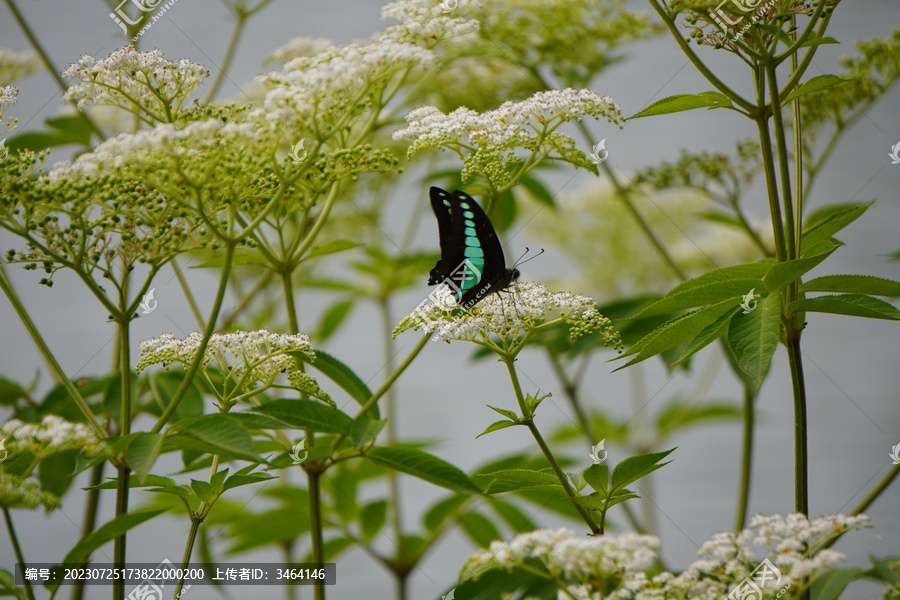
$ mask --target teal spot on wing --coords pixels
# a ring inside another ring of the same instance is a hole
[[[451,204],[448,200],[444,199],[443,202],[443,204],[449,207],[451,206]]]
[[[465,202],[461,202],[460,205],[463,209],[469,209],[469,204]]]
[[[464,256],[467,258],[483,258],[484,254],[483,250],[479,247],[467,247],[464,252]],[[483,261],[480,261],[482,265],[483,265]]]
[[[467,227],[474,228],[475,224],[474,225],[474,221],[467,219],[464,222]]]
[[[474,213],[471,211],[466,210],[463,214],[467,219],[471,219],[474,218]],[[468,205],[462,204],[463,208],[468,208]]]
[[[471,247],[479,247],[482,245],[481,244],[477,237],[466,237],[465,241],[465,245]]]
[[[473,236],[477,237],[477,234],[474,228],[475,227],[466,227],[465,230],[465,235],[468,236]]]

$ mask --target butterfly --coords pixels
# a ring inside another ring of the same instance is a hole
[[[430,272],[429,285],[447,283],[453,290],[458,304],[468,310],[491,293],[499,292],[510,286],[520,275],[519,269],[506,267],[503,251],[496,233],[487,216],[475,200],[462,191],[456,191],[451,194],[438,187],[430,187],[430,196],[432,207],[438,222],[441,253],[441,258]]]

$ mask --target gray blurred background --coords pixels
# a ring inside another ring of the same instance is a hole
[[[890,447],[900,442],[898,327],[896,323],[811,314],[803,340],[809,404],[810,514],[848,513],[890,468]],[[442,440],[433,453],[467,470],[489,458],[534,447],[531,438],[517,428],[474,439],[494,418],[484,403],[506,406],[513,402],[505,372],[491,360],[472,363],[468,344],[430,344],[399,382],[399,437]],[[816,188],[815,205],[879,199],[864,217],[840,235],[847,244],[814,274],[861,273],[900,279],[900,264],[884,257],[900,247],[900,165],[891,165],[888,152],[900,139],[900,90],[893,90],[845,137]],[[694,429],[672,441],[674,462],[656,473],[656,499],[664,559],[673,568],[684,568],[712,533],[732,528],[738,483],[740,424]],[[295,35],[316,35],[343,42],[383,30],[379,0],[276,0],[250,22],[219,97],[233,97],[259,72],[264,56]],[[14,267],[7,271],[65,370],[72,378],[108,372],[113,328],[82,285],[62,270],[51,289],[36,284],[41,275]],[[692,111],[675,116],[636,120],[617,132],[593,129],[607,140],[611,165],[626,172],[678,156],[679,149],[733,152],[735,139],[756,134],[751,123],[727,111]],[[762,420],[757,431],[750,513],[789,513],[793,506],[792,399],[785,352],[779,348],[758,404]],[[606,72],[594,91],[614,96],[628,116],[664,96],[710,89],[667,35],[632,46],[629,58]],[[125,42],[105,3],[21,0],[18,5],[60,70],[86,53],[102,58]],[[214,0],[180,0],[141,39],[140,49],[160,48],[169,59],[186,57],[217,72],[233,26],[224,7]],[[836,58],[853,53],[856,40],[889,35],[900,23],[898,0],[844,0],[828,32],[842,44],[821,47],[807,77],[837,71]],[[56,512],[12,511],[27,561],[57,561],[78,541],[83,495],[74,490]],[[326,347],[375,387],[385,378],[377,317],[370,305],[362,305]],[[896,483],[868,510],[876,529],[848,534],[835,548],[847,553],[849,565],[868,565],[867,555],[900,555],[900,489]],[[461,560],[475,548],[456,531],[437,546],[412,576],[411,598],[437,598],[454,584]],[[0,376],[27,383],[44,364],[6,299],[0,298]],[[179,336],[196,328],[170,269],[156,278],[158,309],[133,324],[133,344],[167,330]],[[328,590],[330,600],[394,597],[391,577],[359,550],[338,560],[338,585]],[[179,560],[188,526],[184,515],[169,515],[129,534],[129,562]],[[60,92],[45,72],[16,82],[20,98],[7,114],[19,117],[19,131],[37,128],[60,109]],[[594,359],[585,385],[592,400],[623,418],[633,416],[629,370],[613,374],[601,357]],[[519,360],[524,384],[555,393],[537,415],[544,431],[572,419],[555,378],[539,354],[526,352]],[[668,375],[657,361],[644,363],[647,411],[689,388],[696,375]],[[407,477],[402,478],[406,528],[419,526],[421,509],[445,491]],[[732,56],[705,48],[699,53],[729,84],[746,93],[745,71]],[[527,280],[549,281],[570,267],[551,252],[526,266]],[[0,46],[20,50],[30,47],[4,3],[0,5]],[[741,389],[725,367],[720,368],[708,396],[740,402]],[[301,329],[312,329],[328,298],[304,294]],[[209,273],[189,272],[200,305],[210,307],[214,291]],[[412,310],[428,291],[423,270],[421,289],[403,296],[393,307],[395,320]],[[410,187],[391,209],[405,212],[412,202],[425,202],[425,187]],[[746,207],[758,218],[767,218],[763,189],[757,184]],[[525,245],[537,245],[525,229],[507,241],[508,255],[517,256]],[[436,228],[428,223],[417,239],[420,249],[437,250]],[[407,355],[419,337],[408,332],[393,342],[398,358]],[[879,587],[858,582],[848,589],[847,598],[871,598]],[[582,173],[550,181],[552,192],[594,176]],[[113,516],[113,492],[101,495],[100,523]],[[0,565],[11,569],[15,559],[5,538],[0,544]],[[280,587],[255,588],[253,594],[263,598],[284,598]],[[193,587],[188,594],[197,600],[218,597],[212,588]],[[181,467],[171,454],[153,470],[161,474]],[[275,551],[246,555],[240,560],[277,561]],[[716,346],[701,353],[694,364],[702,367],[719,350]],[[533,517],[545,525],[561,525],[560,519],[542,512]],[[108,598],[110,588],[88,588],[87,598]],[[19,240],[0,233],[0,248],[20,247]],[[608,444],[610,464],[623,459],[625,453]],[[96,561],[111,562],[111,546],[95,554]],[[132,508],[145,501],[140,492],[131,495]],[[246,596],[251,588],[236,588],[229,597]],[[587,467],[589,446],[578,455]],[[615,510],[610,515],[618,525],[625,521]],[[635,10],[650,10],[646,3],[634,2]],[[56,151],[52,159],[70,158],[64,151]],[[49,387],[50,377],[42,375],[42,391]],[[300,597],[313,597],[308,587]]]

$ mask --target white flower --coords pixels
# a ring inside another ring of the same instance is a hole
[[[9,85],[0,86],[0,116],[1,118],[6,108],[15,103],[17,99],[18,90],[16,87]]]
[[[0,87],[31,74],[42,70],[46,67],[40,57],[36,52],[29,50],[17,51],[5,48],[0,48]]]
[[[386,29],[385,36],[400,41],[412,41],[424,43],[430,47],[442,40],[464,36],[478,31],[480,27],[478,21],[459,17],[469,6],[480,7],[480,4],[471,0],[458,0],[451,16],[446,13],[438,0],[396,0],[383,7],[381,13],[382,19],[393,19],[402,23]]]
[[[282,63],[286,63],[296,58],[307,57],[331,50],[336,46],[331,40],[321,37],[301,36],[297,36],[292,38],[286,43],[272,51],[264,60],[264,64],[275,62]]]
[[[60,503],[58,497],[48,492],[41,491],[39,483],[32,479],[23,480],[19,477],[0,472],[0,507],[9,508],[35,508],[42,505],[49,510],[58,507]]]
[[[413,313],[402,320],[394,330],[394,337],[404,330],[421,328],[444,340],[487,341],[494,335],[515,339],[520,337],[544,323],[561,317],[569,327],[573,339],[592,332],[600,332],[608,344],[620,349],[621,341],[608,319],[599,314],[593,301],[589,297],[563,292],[552,292],[542,285],[528,282],[517,282],[502,301],[500,294],[490,294],[467,314],[459,315],[461,311],[449,287],[441,286],[432,295],[433,299],[423,303]]]
[[[410,112],[406,118],[409,125],[393,134],[394,139],[408,139],[415,140],[408,153],[412,154],[424,148],[460,142],[477,147],[490,145],[507,147],[516,145],[526,147],[536,144],[540,136],[548,127],[585,116],[604,117],[612,123],[619,125],[622,121],[619,107],[611,97],[599,95],[589,90],[570,89],[538,92],[528,99],[521,101],[507,101],[495,110],[479,113],[462,107],[446,115],[435,107],[420,107]]]
[[[63,100],[76,102],[79,108],[90,105],[111,105],[118,106],[136,114],[143,113],[149,121],[172,122],[189,96],[209,73],[203,66],[185,59],[167,61],[159,49],[140,53],[130,45],[113,51],[105,60],[86,55],[63,71],[62,75],[81,82],[67,89]]]
[[[40,423],[25,423],[17,419],[13,419],[3,424],[0,428],[0,438],[6,438],[6,445],[11,454],[26,451],[41,457],[58,452],[75,449],[84,450],[89,453],[96,453],[101,447],[101,443],[92,429],[87,424],[70,422],[57,415],[45,415]]]
[[[428,50],[410,44],[382,39],[365,44],[351,43],[329,49],[312,56],[296,58],[287,63],[282,70],[260,76],[256,80],[270,89],[264,101],[264,109],[269,119],[282,122],[299,130],[313,130],[325,135],[322,129],[332,122],[345,122],[348,115],[358,114],[371,103],[370,94],[376,93],[380,87],[373,84],[380,82],[386,83],[394,74],[418,66],[426,66],[434,62],[434,55]]]

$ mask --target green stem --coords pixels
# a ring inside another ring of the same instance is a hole
[[[404,548],[403,539],[402,513],[400,499],[399,477],[397,471],[390,469],[389,474],[389,499],[392,512],[392,523],[395,540],[397,540],[397,551],[395,555],[395,562],[399,563],[404,562],[402,554]],[[393,357],[391,340],[392,324],[387,296],[383,295],[379,299],[378,304],[382,327],[383,349],[385,365],[389,372],[394,373]],[[385,396],[386,439],[388,446],[394,447],[397,440],[396,423],[396,400],[393,387],[386,389]],[[402,598],[406,596],[406,579],[397,575],[398,596]]]
[[[792,382],[794,404],[795,462],[795,511],[808,516],[808,459],[807,436],[807,411],[805,386],[800,345],[800,331],[789,329],[785,332],[786,343]]]
[[[81,535],[82,540],[95,530],[96,520],[99,504],[99,489],[90,489],[87,490]],[[103,473],[106,462],[101,462],[93,467],[91,471],[90,486],[92,488],[101,484],[103,479]],[[84,581],[79,579],[72,586],[72,590],[70,600],[82,600],[84,593]]]
[[[761,111],[755,118],[757,124],[763,158],[763,164],[766,178],[767,192],[769,202],[770,216],[772,222],[776,258],[780,263],[788,260],[779,198],[777,186],[777,181],[774,164],[774,156],[768,124],[768,120],[762,108],[765,102],[763,96],[765,92],[763,83],[758,91]]]
[[[735,530],[737,532],[743,530],[746,524],[746,520],[749,503],[749,497],[752,471],[755,419],[755,396],[750,388],[744,385],[744,413],[741,473]]]
[[[3,506],[3,512],[7,530],[9,534],[12,547],[17,561],[21,566],[21,572],[24,573],[27,565],[25,560],[15,531],[8,508]],[[23,584],[28,600],[34,600],[34,596],[30,582],[26,579]]]
[[[375,393],[363,405],[357,414],[357,418],[367,413],[390,388],[396,380],[412,362],[424,347],[430,338],[430,334],[425,333],[417,345],[410,353],[401,365],[395,370]],[[340,434],[336,439],[332,447],[336,450],[342,441],[346,438],[346,434]]]
[[[782,114],[781,100],[778,91],[775,68],[772,64],[766,64],[764,68],[771,98],[773,122],[778,153],[778,159],[782,189],[782,201],[785,219],[784,228],[786,235],[787,258],[792,260],[798,257],[795,235],[794,213],[787,145]],[[800,153],[799,147],[796,153]]]
[[[115,514],[117,518],[127,514],[129,483],[131,470],[126,464],[117,464],[117,476],[116,499]],[[126,562],[126,536],[124,534],[115,538],[114,543],[114,555],[113,560],[115,569],[124,569]],[[113,582],[113,600],[124,600],[125,596],[125,589],[124,580],[120,579]]]
[[[215,329],[216,322],[226,293],[228,279],[232,265],[236,241],[229,241],[225,247],[225,255],[219,285],[211,314],[197,353],[185,374],[184,379],[160,417],[150,432],[158,433],[175,412],[179,403],[191,386],[194,376],[198,370],[209,341]]]
[[[881,495],[900,474],[900,464],[895,464],[888,473],[866,496],[862,501],[850,514],[854,516],[861,514]],[[846,532],[842,532],[823,545],[823,548],[829,548]]]
[[[60,385],[64,386],[81,412],[87,423],[92,429],[99,439],[107,438],[107,432],[102,428],[85,400],[64,372],[35,326],[18,296],[7,279],[1,265],[0,267],[0,286],[15,310],[20,320],[25,327],[56,380]]]
[[[529,411],[524,398],[515,368],[515,359],[509,356],[504,356],[500,359],[506,364],[514,390],[522,415],[522,420],[531,432],[535,440],[556,474],[568,497],[573,500],[573,505],[591,530],[593,535],[604,533],[602,528],[597,526],[588,510],[574,501],[576,494],[569,483],[568,478],[549,448],[533,421],[533,414]]]
[[[183,554],[181,565],[181,570],[186,570],[190,562],[192,551],[199,529],[204,517],[197,515],[191,515],[191,525]],[[177,600],[181,594],[185,578],[181,578],[176,586],[173,595],[173,600]]]
[[[321,510],[320,473],[307,469],[307,477],[309,500],[310,531],[314,563],[321,564],[325,563]],[[314,588],[314,600],[325,600],[325,588],[324,583],[317,579]]]

